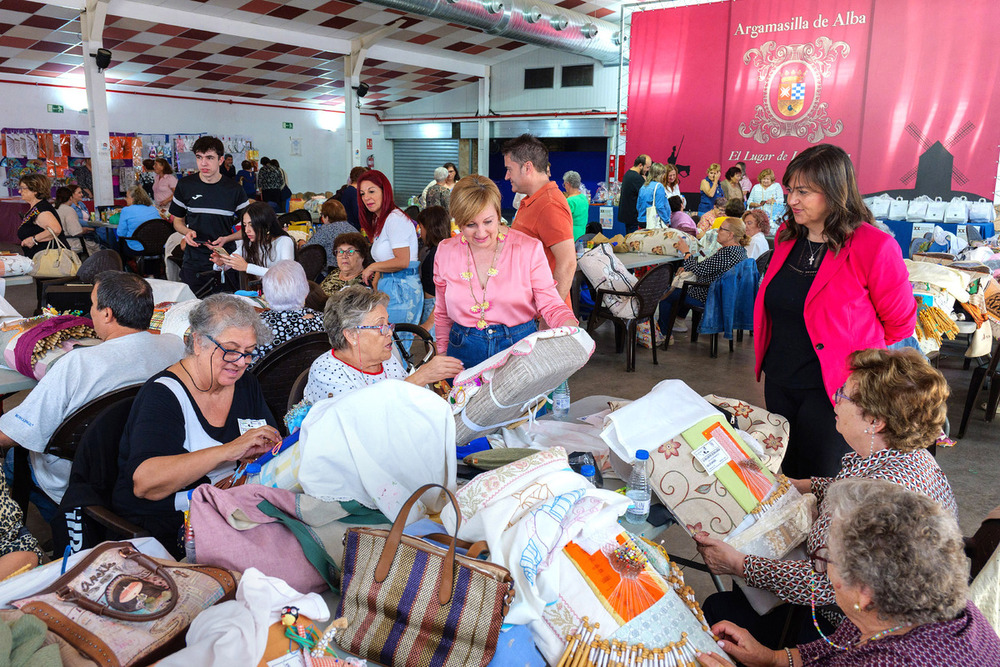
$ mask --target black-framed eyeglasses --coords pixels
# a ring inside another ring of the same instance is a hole
[[[243,359],[247,359],[248,363],[256,362],[263,354],[256,349],[246,353],[224,347],[216,340],[211,336],[205,335],[209,340],[215,344],[217,348],[223,352],[222,358],[225,363],[235,363]]]
[[[391,335],[394,331],[394,324],[383,324],[381,325],[374,325],[356,326],[355,329],[364,330],[377,330],[380,335],[385,336]]]
[[[810,553],[807,555],[810,559],[813,571],[819,574],[825,574],[828,570],[828,565],[833,562],[829,558],[829,551],[827,547],[821,547]]]
[[[338,256],[352,256],[358,252],[353,248],[343,250],[339,249],[335,251]]]
[[[835,391],[834,398],[835,402],[838,403],[842,400],[846,400],[849,402],[856,404],[856,401],[851,397],[846,394],[845,390],[846,384],[845,384]]]

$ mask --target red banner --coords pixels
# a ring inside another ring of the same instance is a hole
[[[711,162],[726,167],[743,160],[752,180],[767,166],[780,177],[794,154],[816,143],[834,143],[852,154],[863,193],[890,191],[905,197],[920,194],[946,197],[962,193],[993,198],[1000,140],[1000,91],[994,84],[1000,74],[1000,59],[982,56],[991,52],[992,26],[1000,25],[1000,4],[994,0],[971,0],[959,8],[909,0],[737,0],[634,13],[630,47],[627,163],[641,153],[649,153],[655,161],[676,163],[683,177],[689,174],[681,189],[693,192]]]

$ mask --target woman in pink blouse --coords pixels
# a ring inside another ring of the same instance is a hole
[[[154,168],[155,176],[153,187],[154,202],[156,207],[162,209],[167,207],[171,202],[178,180],[174,174],[170,164],[165,158],[157,158],[154,162]]]
[[[499,189],[492,181],[482,175],[473,175],[460,179],[451,193],[450,211],[461,235],[440,242],[434,261],[434,278],[436,297],[434,314],[438,353],[461,359],[466,368],[471,368],[537,330],[535,319],[541,316],[550,327],[579,324],[570,308],[560,299],[540,241],[501,225]]]

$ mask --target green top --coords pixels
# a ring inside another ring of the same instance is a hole
[[[581,193],[567,198],[573,221],[573,229],[574,241],[578,239],[585,234],[588,220],[588,210],[589,204],[585,196]]]

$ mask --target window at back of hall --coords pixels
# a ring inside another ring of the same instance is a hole
[[[561,67],[561,87],[580,87],[593,85],[594,67],[591,63],[587,65],[565,66]]]
[[[549,89],[554,87],[554,67],[543,68],[525,69],[524,78],[524,89]]]

